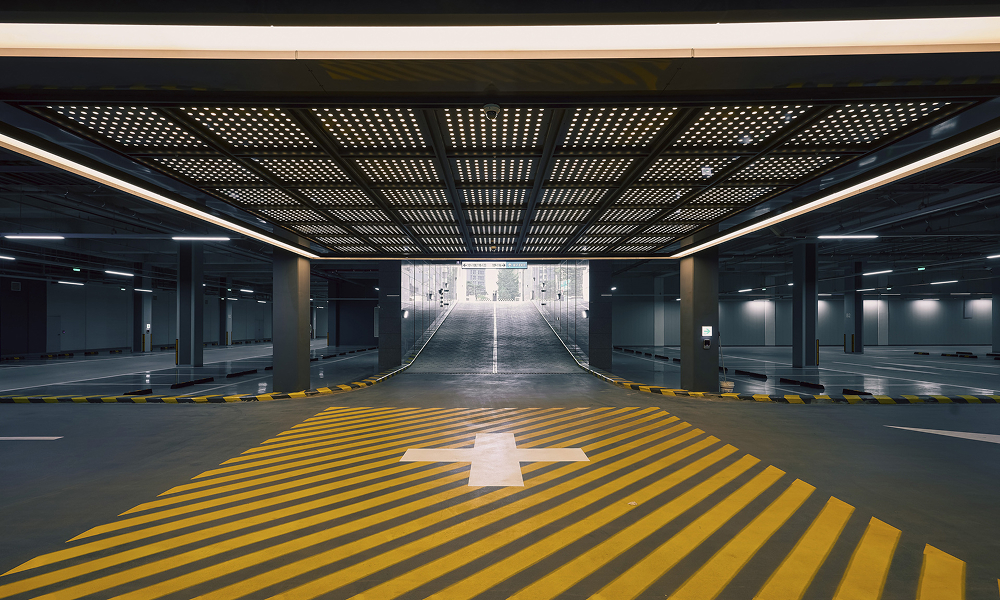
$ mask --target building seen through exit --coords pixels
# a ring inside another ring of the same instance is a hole
[[[96,1],[77,6],[55,1],[0,9],[0,505],[0,598],[666,599],[1000,599],[1000,484],[1000,276],[1000,4],[947,5],[886,0],[794,6],[779,2],[473,4],[376,2],[335,6],[301,0],[270,6],[228,1],[171,5]]]

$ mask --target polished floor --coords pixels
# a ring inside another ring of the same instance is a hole
[[[205,348],[203,367],[174,366],[174,351],[139,354],[84,356],[28,361],[6,361],[0,364],[0,396],[120,395],[137,390],[151,390],[153,395],[251,395],[275,392],[293,392],[301,390],[274,390],[272,382],[272,345],[267,343],[219,348]],[[359,380],[377,373],[377,351],[356,352],[361,346],[327,347],[325,338],[311,341],[311,357],[317,359],[309,365],[314,388]],[[210,377],[215,380],[172,390],[170,385]],[[258,372],[228,379],[227,374],[253,370]]]
[[[661,396],[618,388],[586,374],[499,373],[520,363],[511,357],[493,367],[491,326],[489,353],[481,353],[478,365],[456,348],[453,361],[479,373],[406,372],[375,387],[332,396],[236,405],[0,405],[0,437],[59,437],[54,440],[0,440],[0,598],[373,598],[438,599],[645,598],[701,599],[998,598],[1000,567],[1000,478],[1000,413],[995,405],[789,405]],[[469,479],[478,467],[517,461],[524,486],[472,486]],[[505,316],[525,347],[551,342],[549,329],[520,330],[533,317],[512,311]],[[434,450],[434,461],[400,461],[411,450]],[[561,449],[583,451],[589,460],[565,462]],[[532,450],[556,453],[543,461]]]
[[[819,394],[842,395],[846,389],[893,396],[908,395],[986,395],[1000,393],[1000,361],[986,354],[992,353],[992,346],[883,346],[865,347],[865,354],[845,354],[840,347],[821,347],[819,367],[791,368],[791,350],[787,347],[736,347],[724,349],[724,362],[737,393],[760,394]],[[614,351],[612,370],[616,375],[647,384],[681,389],[679,363],[672,359],[680,357],[679,347],[626,346],[641,353]],[[781,382],[782,378],[824,385],[824,390]],[[969,352],[978,357],[974,359],[940,355]],[[737,369],[767,376],[766,380],[736,373]],[[657,354],[668,359],[655,358]]]

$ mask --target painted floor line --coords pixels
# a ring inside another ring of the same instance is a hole
[[[954,431],[916,428],[886,425],[885,427],[937,435],[987,442],[1000,444],[1000,435],[992,434]]]

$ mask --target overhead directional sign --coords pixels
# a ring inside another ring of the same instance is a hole
[[[462,261],[462,269],[527,269],[527,261]]]

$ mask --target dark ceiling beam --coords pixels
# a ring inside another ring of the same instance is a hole
[[[333,143],[322,125],[311,111],[306,109],[296,108],[287,111],[292,117],[304,130],[313,142],[329,156],[348,176],[354,185],[360,188],[390,220],[395,225],[410,239],[412,244],[418,247],[422,253],[430,251],[416,235],[387,199],[381,194],[357,168],[353,162],[344,158],[341,154],[342,150]],[[378,246],[364,238],[374,248]]]
[[[515,254],[519,254],[523,251],[525,242],[539,202],[542,194],[542,186],[549,178],[555,161],[553,157],[560,139],[562,139],[570,121],[565,118],[566,109],[553,109],[549,115],[546,130],[541,156],[536,165],[533,184],[523,216],[517,240],[514,249]]]
[[[454,172],[446,148],[443,135],[434,110],[413,110],[414,114],[420,127],[428,134],[438,168],[445,182],[455,219],[469,254],[475,254],[475,249],[470,230],[455,181]]]
[[[658,158],[665,148],[669,147],[697,118],[701,111],[697,108],[682,108],[660,132],[651,144],[647,153],[634,162],[617,186],[605,195],[604,199],[595,207],[586,221],[581,224],[562,247],[559,253],[566,253],[586,232],[621,195],[640,178]]]
[[[772,137],[754,152],[732,162],[709,179],[704,185],[695,187],[693,192],[686,194],[678,201],[672,203],[650,219],[645,227],[641,227],[624,237],[606,251],[612,252],[629,241],[643,235],[649,235],[648,230],[660,223],[663,219],[677,210],[690,205],[692,199],[726,181],[737,172],[754,161],[769,154],[787,141],[814,124],[840,107],[835,105],[815,107],[809,110],[792,124]],[[787,192],[791,188],[783,187],[763,195],[758,200],[742,205],[746,211],[778,194]],[[838,165],[835,160],[832,166],[819,169],[817,175]],[[690,236],[697,232],[697,230],[686,235]],[[706,228],[711,223],[705,223]],[[815,178],[810,174],[810,179]]]

